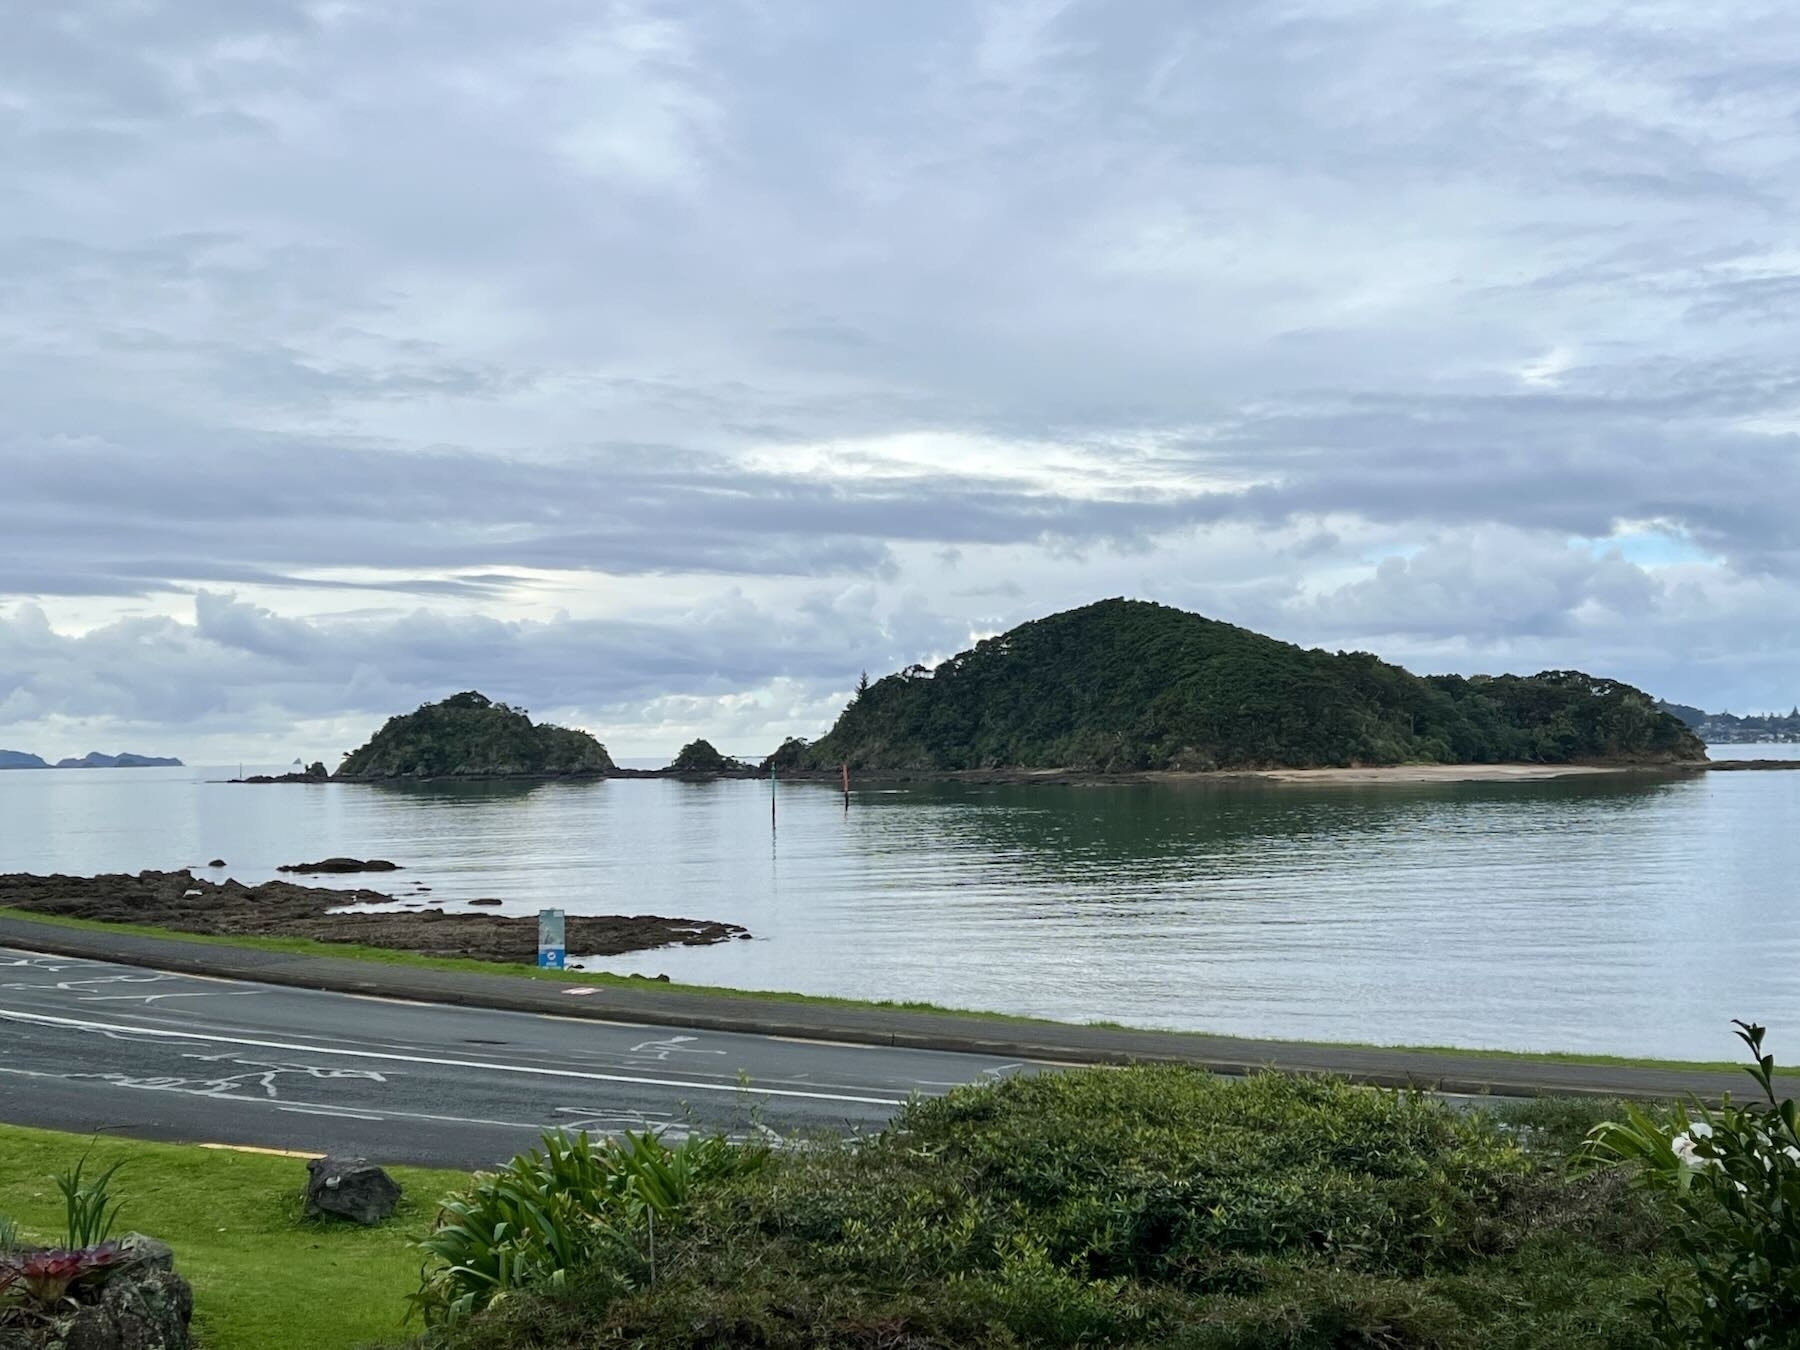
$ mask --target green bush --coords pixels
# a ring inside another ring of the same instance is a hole
[[[771,1155],[762,1167],[692,1191],[682,1219],[660,1243],[656,1281],[643,1279],[642,1255],[602,1251],[550,1296],[516,1299],[453,1331],[456,1350],[524,1346],[960,1347],[1099,1346],[1431,1347],[1435,1350],[1591,1350],[1642,1345],[1648,1320],[1638,1305],[1668,1270],[1654,1201],[1612,1173],[1569,1176],[1567,1148],[1492,1117],[1460,1115],[1427,1098],[1267,1074],[1232,1082],[1181,1068],[1144,1067],[1021,1077],[908,1106],[891,1129],[870,1140],[819,1142]]]
[[[459,1321],[512,1291],[537,1286],[561,1286],[571,1271],[604,1260],[622,1288],[631,1288],[642,1273],[654,1280],[657,1225],[667,1226],[679,1215],[697,1184],[757,1165],[761,1151],[734,1149],[722,1139],[693,1136],[674,1149],[649,1132],[595,1141],[590,1135],[546,1132],[541,1147],[520,1155],[496,1174],[478,1173],[470,1188],[444,1200],[433,1232],[418,1244],[428,1257],[410,1304],[430,1327]]]
[[[1775,1059],[1762,1051],[1764,1027],[1738,1022],[1738,1033],[1752,1055],[1751,1073],[1764,1100],[1710,1110],[1698,1102],[1672,1115],[1628,1106],[1620,1120],[1598,1125],[1590,1137],[1587,1161],[1629,1165],[1640,1184],[1669,1198],[1678,1216],[1673,1239],[1690,1267],[1685,1278],[1662,1289],[1654,1300],[1654,1332],[1664,1346],[1749,1350],[1792,1350],[1800,1345],[1800,1140],[1795,1101],[1778,1099],[1774,1086]]]

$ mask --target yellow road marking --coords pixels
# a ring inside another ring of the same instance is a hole
[[[311,1159],[326,1156],[319,1153],[220,1143],[200,1143],[198,1147],[211,1150],[228,1151],[296,1159]]]

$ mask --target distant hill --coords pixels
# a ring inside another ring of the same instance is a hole
[[[109,755],[99,752],[91,752],[80,758],[66,758],[57,762],[56,768],[124,768],[147,767],[185,767],[179,758],[145,756],[128,753]]]
[[[1727,712],[1710,713],[1694,706],[1660,702],[1659,709],[1681,720],[1708,743],[1800,742],[1800,706],[1788,713],[1733,715]]]
[[[777,768],[923,770],[1054,768],[1106,771],[1379,765],[1415,762],[1650,763],[1703,760],[1705,747],[1693,732],[1635,687],[1567,670],[1533,676],[1419,677],[1368,654],[1308,650],[1224,623],[1154,603],[1114,599],[1029,622],[928,669],[918,665],[862,688],[826,736],[810,745],[789,741],[773,758]]]
[[[367,744],[348,755],[334,777],[341,779],[368,779],[602,775],[615,767],[605,748],[586,732],[532,723],[526,713],[471,690],[389,720]]]
[[[46,761],[34,754],[9,750],[0,750],[0,770],[23,769],[40,769],[49,767]]]

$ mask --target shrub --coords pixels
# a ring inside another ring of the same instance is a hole
[[[659,1230],[656,1280],[644,1279],[643,1256],[606,1251],[546,1296],[517,1299],[449,1336],[457,1350],[522,1346],[801,1347],[1096,1346],[1430,1347],[1434,1350],[1621,1350],[1642,1345],[1647,1316],[1634,1305],[1662,1275],[1652,1200],[1609,1174],[1569,1177],[1566,1148],[1537,1142],[1486,1116],[1459,1115],[1426,1097],[1267,1074],[1235,1082],[1176,1067],[1139,1067],[1024,1076],[907,1106],[890,1129],[869,1140],[816,1142],[771,1155],[758,1170],[692,1189],[679,1225]]]
[[[596,1141],[588,1134],[545,1133],[541,1147],[520,1155],[496,1174],[478,1174],[471,1188],[444,1200],[434,1231],[417,1245],[429,1256],[411,1305],[430,1327],[460,1321],[511,1291],[536,1286],[561,1287],[571,1271],[606,1260],[622,1287],[631,1287],[643,1275],[654,1281],[657,1226],[667,1227],[678,1216],[697,1184],[757,1165],[761,1152],[735,1149],[723,1139],[694,1136],[673,1149],[649,1131]]]
[[[1676,1211],[1675,1244],[1689,1265],[1688,1278],[1661,1290],[1654,1300],[1653,1330],[1664,1346],[1756,1350],[1800,1347],[1800,1138],[1793,1099],[1779,1100],[1774,1087],[1775,1060],[1762,1052],[1764,1027],[1737,1021],[1738,1034],[1754,1060],[1748,1068],[1764,1099],[1741,1106],[1729,1101],[1712,1111],[1697,1101],[1671,1115],[1628,1105],[1621,1120],[1604,1123],[1594,1129],[1583,1158],[1587,1163],[1628,1164],[1642,1185],[1667,1196]]]

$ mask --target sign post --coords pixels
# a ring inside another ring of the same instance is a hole
[[[538,964],[540,968],[562,970],[565,965],[566,948],[565,943],[565,915],[562,909],[542,909],[539,913],[538,938]]]

